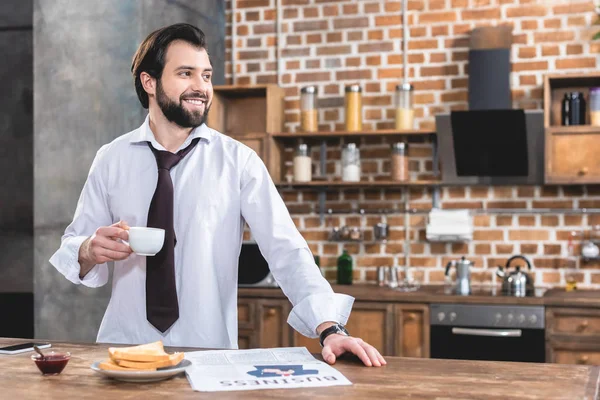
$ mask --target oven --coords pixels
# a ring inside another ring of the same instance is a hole
[[[430,336],[430,352],[432,358],[474,360],[508,361],[521,362],[545,362],[545,318],[543,306],[481,305],[453,304],[431,304],[430,323],[431,327]]]

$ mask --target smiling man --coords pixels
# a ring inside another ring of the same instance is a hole
[[[205,122],[213,98],[212,69],[203,32],[189,24],[177,24],[152,32],[138,48],[131,65],[136,91],[141,104],[150,111],[142,126],[104,146],[97,153],[80,197],[72,223],[67,227],[60,247],[49,261],[71,282],[92,287],[106,285],[109,277],[107,262],[114,262],[111,298],[98,333],[98,342],[136,344],[162,340],[165,345],[213,348],[237,348],[237,269],[244,224],[248,224],[274,276],[294,306],[288,319],[291,326],[308,337],[321,337],[323,359],[332,364],[344,352],[354,353],[368,366],[380,366],[386,362],[376,349],[358,338],[350,336],[344,328],[352,307],[353,297],[335,293],[320,273],[306,242],[296,228],[263,163],[254,151],[239,142],[206,126]],[[129,226],[145,226],[165,229],[164,246],[156,256],[146,257],[133,253],[127,243]]]

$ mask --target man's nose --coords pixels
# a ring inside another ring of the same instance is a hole
[[[203,77],[201,76],[196,76],[193,81],[192,84],[192,89],[203,94],[205,94],[207,88],[210,83],[205,81]]]

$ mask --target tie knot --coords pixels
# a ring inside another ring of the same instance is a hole
[[[166,151],[156,150],[154,153],[157,161],[157,165],[159,169],[164,169],[169,170],[181,161],[182,157],[178,154],[174,154],[170,152]]]
[[[195,138],[187,147],[181,150],[175,154],[168,151],[158,150],[153,147],[150,142],[146,142],[150,148],[155,156],[157,163],[158,169],[164,169],[169,170],[179,163],[195,146],[198,142],[200,138]]]

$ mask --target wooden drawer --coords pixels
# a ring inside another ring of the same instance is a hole
[[[554,358],[553,362],[563,364],[595,365],[600,365],[600,350],[596,351],[576,350],[554,350]]]
[[[547,146],[546,175],[548,183],[596,183],[600,181],[600,135],[600,129],[596,132],[566,134],[556,133],[552,134],[547,137],[548,142]]]
[[[588,309],[548,308],[546,315],[547,333],[550,337],[552,335],[587,336],[597,336],[600,342],[600,310]]]

